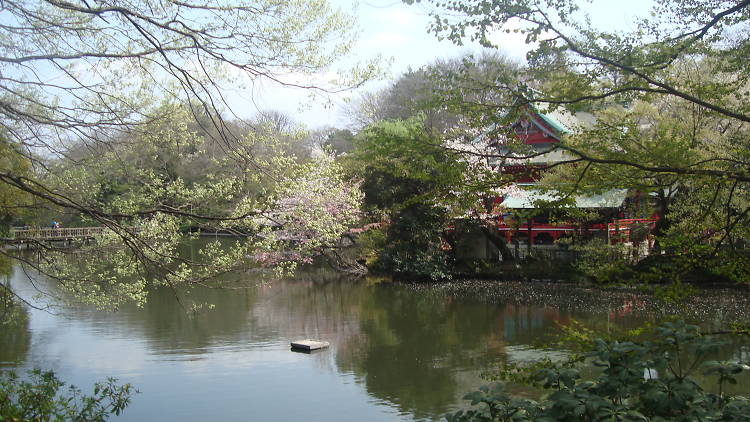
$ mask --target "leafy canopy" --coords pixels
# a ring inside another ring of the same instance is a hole
[[[4,134],[0,184],[3,210],[24,207],[39,218],[62,218],[71,225],[102,226],[108,229],[95,245],[74,251],[49,250],[47,262],[25,263],[61,281],[65,288],[106,308],[117,304],[123,296],[142,302],[148,284],[202,283],[247,261],[252,248],[289,248],[287,243],[265,232],[271,229],[257,220],[278,214],[282,198],[302,194],[288,187],[295,182],[309,188],[312,181],[330,177],[329,191],[307,190],[312,214],[340,217],[326,227],[320,241],[279,261],[288,267],[308,258],[352,221],[350,209],[357,205],[357,187],[342,180],[336,166],[326,159],[304,162],[285,142],[300,135],[271,116],[264,122],[238,122],[230,119],[225,87],[251,88],[260,84],[292,85],[320,95],[356,86],[376,73],[375,61],[344,70],[337,62],[353,49],[355,20],[324,0],[200,2],[196,1],[166,2],[143,0],[80,2],[24,0],[4,5],[0,59],[0,125]],[[253,238],[230,249],[211,246],[194,262],[177,254],[177,245],[198,229],[225,230]],[[313,76],[341,72],[331,83],[300,83],[288,75],[317,81]],[[5,191],[14,193],[7,205]],[[299,232],[300,223],[289,228]]]
[[[501,75],[483,88],[492,101],[477,102],[453,101],[448,103],[469,116],[474,129],[507,128],[528,105],[581,118],[557,147],[570,156],[545,180],[549,189],[559,192],[563,197],[626,188],[654,198],[660,219],[656,229],[658,250],[666,252],[676,278],[697,268],[735,280],[748,280],[749,269],[746,251],[750,185],[750,100],[750,68],[746,59],[750,46],[750,1],[697,2],[686,0],[657,1],[650,14],[635,19],[627,31],[600,27],[590,20],[580,2],[564,0],[474,0],[463,2],[430,1],[434,18],[431,31],[458,44],[472,40],[492,49],[503,48],[493,41],[500,32],[522,33],[530,49],[524,69]],[[448,80],[467,80],[469,68],[447,74]],[[501,151],[488,154],[497,160],[512,158]],[[510,139],[514,133],[498,129],[497,137]],[[445,90],[445,99],[457,99],[451,90]]]

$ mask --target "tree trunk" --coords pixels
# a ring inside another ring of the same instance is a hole
[[[488,227],[482,226],[481,228],[483,233],[492,244],[499,249],[503,261],[513,261],[514,257],[512,252],[509,248],[504,238],[495,233]]]
[[[652,234],[655,238],[653,246],[653,252],[657,254],[661,252],[661,246],[659,240],[659,236],[663,235],[668,230],[670,223],[667,218],[667,215],[669,207],[669,198],[662,193],[664,192],[658,192],[657,197],[658,202],[656,209],[657,216],[658,218],[653,228]]]
[[[527,224],[527,258],[528,260],[530,256],[531,258],[533,232],[532,233],[533,222],[533,218],[529,218]]]
[[[329,264],[335,271],[358,276],[364,275],[368,273],[367,267],[350,257],[345,257],[338,253],[335,249],[324,251],[324,254]]]
[[[451,248],[450,252],[451,256],[455,261],[456,258],[456,247],[457,247],[455,238],[451,235],[451,233],[446,230],[442,230],[442,237],[450,247]]]

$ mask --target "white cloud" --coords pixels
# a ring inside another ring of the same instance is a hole
[[[396,45],[404,43],[408,41],[403,33],[391,31],[386,32],[381,32],[376,34],[365,42],[369,45],[376,46],[381,50],[384,46],[391,45]]]
[[[496,29],[488,35],[489,40],[502,52],[513,58],[524,60],[526,53],[534,47],[533,45],[526,44],[525,40],[526,36],[520,32],[516,32],[521,26],[519,22],[514,21]]]
[[[386,15],[386,22],[393,23],[403,26],[410,26],[415,24],[418,17],[413,11],[413,9],[396,8],[392,8],[387,10]]]

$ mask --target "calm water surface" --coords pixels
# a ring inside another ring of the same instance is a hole
[[[22,369],[36,367],[55,370],[60,378],[89,391],[94,382],[112,376],[136,386],[140,393],[117,421],[287,421],[297,419],[309,421],[388,421],[439,420],[445,412],[461,407],[461,396],[484,382],[479,374],[498,363],[528,360],[545,353],[561,353],[542,350],[540,345],[573,317],[602,325],[635,325],[647,317],[636,312],[642,302],[631,295],[610,295],[605,299],[581,292],[564,301],[565,288],[548,288],[542,293],[529,291],[519,283],[480,283],[471,288],[474,294],[463,294],[460,285],[414,286],[346,279],[323,272],[310,272],[291,280],[258,283],[248,276],[247,288],[230,290],[202,289],[180,296],[179,302],[170,290],[153,291],[145,308],[127,307],[111,314],[79,306],[65,306],[49,311],[29,310],[28,320],[16,328],[0,333],[0,367]],[[331,342],[330,349],[310,354],[289,351],[290,340],[313,337]],[[29,298],[36,292],[23,271],[16,267],[9,281]],[[194,302],[211,302],[217,307],[191,316],[185,310]],[[35,286],[55,292],[40,279]]]

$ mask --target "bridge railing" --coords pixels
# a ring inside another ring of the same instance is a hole
[[[78,238],[82,239],[89,238],[102,233],[105,227],[84,227],[80,228],[12,228],[10,231],[10,239],[22,240],[26,239],[33,240],[61,239],[73,239]]]

